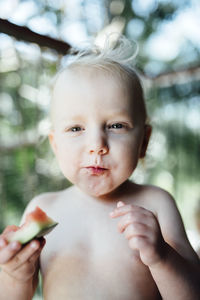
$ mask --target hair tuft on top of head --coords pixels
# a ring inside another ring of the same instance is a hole
[[[143,88],[141,80],[139,75],[135,69],[135,59],[137,55],[138,51],[138,44],[134,41],[130,40],[124,36],[118,34],[117,38],[113,38],[114,33],[107,36],[103,48],[95,44],[84,44],[83,50],[72,48],[69,54],[65,58],[65,62],[63,61],[62,67],[56,75],[53,80],[51,86],[53,91],[56,85],[57,81],[60,76],[65,76],[66,72],[77,72],[82,75],[85,68],[102,70],[106,72],[110,75],[115,76],[115,78],[119,79],[118,83],[122,84],[122,87],[132,95],[134,95],[134,98],[137,102],[140,107],[140,123],[147,123],[147,115],[143,92]],[[87,73],[93,76],[94,73]],[[53,111],[51,108],[51,112]]]
[[[132,68],[135,63],[135,59],[138,53],[138,45],[136,41],[132,41],[126,38],[125,36],[113,33],[108,35],[103,46],[103,47],[98,46],[94,43],[93,45],[89,44],[90,45],[85,46],[83,50],[79,50],[73,47],[70,51],[67,62],[67,67],[78,65],[98,65],[111,64],[115,63],[128,68]]]

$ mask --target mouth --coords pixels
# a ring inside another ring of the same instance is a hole
[[[89,166],[85,168],[89,171],[88,172],[94,175],[99,175],[103,174],[108,171],[108,169],[100,166]]]

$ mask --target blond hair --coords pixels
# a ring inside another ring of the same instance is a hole
[[[112,36],[108,36],[105,42],[104,47],[100,48],[100,47],[94,44],[86,47],[82,50],[77,50],[76,48],[72,48],[67,58],[66,65],[60,69],[55,78],[53,85],[55,85],[57,80],[62,73],[69,70],[75,70],[81,67],[100,69],[120,78],[123,82],[127,83],[130,89],[130,93],[134,92],[135,98],[139,102],[142,122],[146,123],[147,117],[146,108],[144,100],[142,83],[140,78],[134,66],[136,57],[138,52],[138,46],[136,42],[131,41],[122,35],[118,37],[117,41],[114,44],[112,41]]]

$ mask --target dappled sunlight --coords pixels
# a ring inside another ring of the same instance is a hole
[[[136,39],[140,46],[138,65],[142,66],[144,72],[155,75],[167,69],[168,65],[179,64],[188,54],[179,51],[185,42],[186,35],[195,44],[198,33],[193,29],[199,22],[196,17],[198,6],[187,6],[177,12],[175,6],[167,7],[163,1],[136,1],[132,2],[129,9],[134,9],[135,16],[126,20],[125,12],[127,8],[123,0],[109,2],[109,6],[105,8],[102,3],[89,1],[83,5],[80,0],[60,1],[54,3],[47,1],[48,5],[40,15],[39,13],[43,6],[32,0],[24,2],[13,1],[0,2],[0,17],[6,18],[20,25],[26,25],[31,29],[39,33],[50,35],[53,37],[65,39],[73,45],[83,47],[85,42],[96,39],[96,44],[103,45],[107,34],[125,31],[130,38]],[[46,152],[40,156],[35,161],[39,173],[48,178],[55,175],[47,167],[49,163],[48,159],[45,167],[44,159],[51,151],[47,142],[47,136],[51,125],[49,119],[50,87],[51,81],[59,66],[65,65],[66,56],[59,56],[54,52],[42,49],[38,45],[21,41],[17,41],[5,34],[0,34],[0,74],[2,81],[0,94],[1,100],[0,115],[1,128],[3,133],[0,137],[2,144],[1,149],[12,149],[20,147],[35,146],[37,150],[45,144]],[[149,81],[147,85],[146,97],[151,121],[153,126],[153,132],[144,166],[142,162],[137,171],[133,174],[133,178],[139,182],[151,182],[169,190],[179,198],[177,190],[186,182],[178,179],[176,170],[179,163],[176,158],[183,154],[181,148],[173,148],[173,139],[177,139],[178,144],[185,140],[183,133],[181,138],[179,134],[186,128],[190,135],[198,135],[200,126],[199,103],[199,98],[196,94],[196,87],[181,82],[187,82],[186,73],[179,73],[170,82],[171,75],[164,77],[162,81],[158,79],[156,87],[153,87],[153,81]],[[151,14],[155,14],[155,18],[152,22],[152,32],[147,33],[147,27],[146,20]],[[164,13],[166,9],[166,19],[161,20],[159,27],[155,31],[155,24],[160,20],[159,13]],[[192,74],[194,82],[199,82],[199,71]],[[190,148],[192,160],[197,151],[192,145]],[[188,28],[184,31],[182,24],[187,19]],[[174,86],[176,77],[179,83],[176,88]],[[189,55],[191,60],[195,60],[196,56]],[[180,165],[178,172],[184,172]],[[84,21],[83,17],[85,11],[87,17]],[[200,143],[196,140],[196,147]],[[198,41],[194,48],[199,46]],[[171,43],[167,37],[171,37]],[[170,62],[173,57],[174,62]]]
[[[118,35],[123,33],[139,46],[139,52],[133,63],[138,71],[144,83],[146,100],[150,123],[153,129],[146,157],[139,161],[138,167],[130,178],[138,183],[156,185],[170,192],[176,200],[188,232],[189,237],[195,249],[200,248],[199,238],[200,230],[197,225],[200,215],[195,215],[200,197],[199,172],[200,166],[200,75],[199,54],[200,48],[199,35],[200,21],[199,17],[200,5],[198,1],[192,1],[188,4],[183,5],[180,1],[170,2],[159,0],[138,1],[108,0],[106,7],[103,1],[62,0],[58,1],[21,0],[0,0],[0,17],[21,26],[26,26],[34,32],[63,41],[78,49],[82,49],[92,41],[103,48],[107,36],[112,34],[116,43]],[[71,56],[64,52],[58,52],[51,46],[43,46],[3,34],[0,29],[0,157],[1,161],[0,172],[0,230],[12,222],[17,224],[27,203],[35,196],[44,192],[64,189],[70,185],[63,176],[49,144],[48,137],[51,127],[49,112],[52,80],[59,69],[65,66]],[[41,300],[40,296],[36,295],[34,299]]]

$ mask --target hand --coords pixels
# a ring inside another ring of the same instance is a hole
[[[37,269],[40,254],[42,249],[45,244],[45,238],[36,239],[25,245],[21,245],[19,242],[15,241],[10,243],[6,240],[6,236],[12,231],[15,231],[19,229],[19,227],[12,225],[13,226],[8,226],[0,236],[0,265],[1,269],[11,277],[21,282],[27,281],[33,277]]]
[[[110,214],[111,218],[116,218],[121,217],[121,218],[118,224],[118,229],[120,233],[124,233],[126,239],[129,241],[129,245],[131,249],[136,249],[139,251],[141,260],[143,263],[149,267],[158,263],[163,259],[163,255],[167,246],[162,236],[159,224],[156,218],[152,212],[144,208],[138,206],[132,205],[126,205],[121,201],[117,203],[117,208],[113,210]]]

